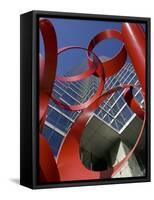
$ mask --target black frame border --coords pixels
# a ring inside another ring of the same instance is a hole
[[[30,171],[25,171],[20,174],[24,173],[30,177],[30,173],[32,175],[31,184],[26,184],[21,175],[21,185],[27,186],[33,189],[50,188],[64,187],[81,186],[102,185],[111,184],[132,183],[143,182],[147,182],[151,181],[151,131],[150,133],[151,127],[151,101],[150,97],[151,93],[151,79],[150,77],[151,73],[150,64],[151,56],[150,52],[151,48],[151,18],[134,17],[126,16],[102,15],[77,13],[57,12],[45,11],[32,11],[21,15],[21,20],[25,16],[31,16],[31,23],[30,27],[32,28],[32,38],[30,38],[31,48],[31,74],[29,74],[31,78],[32,84],[32,96],[31,100],[32,114],[31,130],[30,134],[33,133],[30,144],[32,145],[31,150],[31,169],[27,169]],[[90,180],[76,181],[62,182],[42,184],[39,184],[38,179],[38,175],[39,157],[38,159],[39,151],[39,144],[38,140],[39,126],[39,118],[38,120],[39,112],[39,67],[38,69],[39,63],[39,30],[38,19],[41,17],[52,18],[74,19],[89,20],[100,20],[120,22],[127,22],[146,23],[146,67],[147,65],[146,74],[146,90],[147,94],[146,99],[147,106],[146,111],[147,109],[146,119],[147,117],[146,124],[146,132],[149,134],[146,134],[146,143],[147,149],[146,156],[147,154],[146,163],[146,176],[144,177],[119,178],[98,180]],[[20,161],[23,162],[22,158],[24,155],[22,149],[24,148],[20,145]],[[21,142],[23,139],[23,134],[21,134]],[[21,101],[23,101],[22,94],[21,95]],[[21,53],[23,48],[21,44]],[[23,66],[25,64],[21,62]],[[20,125],[22,126],[23,121]],[[21,80],[21,85],[23,84]],[[21,116],[23,115],[21,112]],[[21,70],[22,72],[22,65]],[[22,61],[22,55],[21,58]],[[21,78],[22,81],[22,75]],[[23,111],[23,109],[20,110]]]

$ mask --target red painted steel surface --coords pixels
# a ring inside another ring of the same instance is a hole
[[[51,150],[50,146],[47,141],[42,135],[43,134],[39,134],[39,149],[40,153],[39,154],[40,170],[40,177],[39,177],[41,182],[48,182],[52,181],[55,182],[60,181],[59,171],[58,170],[57,165],[55,161],[55,159]]]
[[[130,108],[131,108],[133,112],[137,114],[139,118],[141,118],[143,121],[144,117],[144,111],[138,103],[136,99],[134,98],[133,97],[133,92],[132,94],[133,87],[130,87],[129,91],[128,89],[124,96],[125,100]]]
[[[106,79],[107,78],[113,75],[119,71],[125,63],[127,56],[127,52],[125,48],[125,45],[123,44],[119,52],[112,58],[105,61],[102,61],[102,67],[104,71],[105,75]],[[107,39],[113,38],[119,40],[123,42],[123,38],[121,32],[117,31],[113,29],[114,30],[106,30],[102,32],[101,32],[94,37],[90,42],[88,46],[89,54],[90,56],[90,53],[95,47],[98,43],[103,41]],[[89,59],[88,60],[90,64],[92,61],[88,56]],[[99,69],[97,69],[96,74],[96,76],[99,72]]]
[[[146,46],[145,38],[145,34],[142,28],[141,29],[141,25],[133,23],[123,23],[122,25],[122,29],[121,31],[123,36],[123,40],[125,44],[127,51],[130,57],[139,80],[142,87],[144,94],[145,92],[145,85],[146,81],[145,80],[146,76],[145,57],[145,44]]]
[[[49,100],[51,98],[60,106],[65,109],[72,110],[83,110],[73,125],[62,143],[58,153],[57,159],[55,159],[48,143],[44,137],[40,134],[39,163],[40,161],[40,182],[46,182],[46,183],[58,181],[85,180],[91,179],[110,178],[115,175],[129,158],[130,158],[139,142],[143,132],[145,121],[145,112],[134,98],[132,94],[132,88],[139,87],[134,85],[126,85],[118,86],[107,91],[104,91],[105,78],[115,74],[120,70],[126,61],[127,53],[128,52],[133,64],[143,90],[145,93],[145,78],[140,75],[145,73],[145,65],[144,42],[143,38],[144,32],[139,30],[141,28],[136,24],[123,23],[122,28],[122,33],[115,30],[107,30],[96,35],[90,42],[87,49],[82,47],[72,46],[74,47],[67,47],[57,50],[57,44],[55,31],[53,25],[46,19],[40,19],[40,30],[43,37],[45,48],[45,58],[40,57],[40,133],[44,123]],[[135,144],[125,158],[109,169],[99,172],[95,172],[87,169],[81,162],[79,153],[80,147],[80,139],[88,121],[91,115],[105,99],[109,97],[112,93],[122,89],[127,89],[125,96],[126,101],[131,108],[143,121],[142,127]],[[52,88],[55,80],[68,81],[74,81],[81,80],[88,77],[93,74],[98,76],[100,80],[98,90],[94,96],[85,103],[78,105],[67,105],[52,96]],[[68,51],[74,48],[76,48],[87,51],[87,57],[89,66],[88,70],[78,75],[70,77],[55,77],[57,64],[57,56],[64,51]],[[123,44],[120,51],[112,58],[104,62],[100,61],[98,57],[92,51],[99,42],[111,38],[122,40]],[[138,57],[142,59],[137,62]],[[133,53],[135,48],[136,50],[135,54]],[[93,53],[93,59],[90,57]]]
[[[45,58],[41,58],[40,72],[40,96],[39,100],[40,104],[39,117],[40,121],[41,121],[46,112],[48,103],[50,96],[51,90],[52,92],[52,88],[54,81],[56,72],[57,62],[57,43],[56,34],[53,26],[48,20],[42,19],[39,24],[41,32],[43,37],[45,49]]]

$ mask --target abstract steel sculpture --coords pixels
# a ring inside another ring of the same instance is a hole
[[[40,183],[46,183],[62,181],[97,179],[111,178],[113,176],[120,170],[125,163],[132,155],[137,146],[138,145],[143,133],[145,122],[146,103],[145,98],[145,34],[142,28],[139,24],[131,23],[122,23],[122,27],[121,32],[114,30],[106,30],[97,34],[89,43],[87,48],[76,46],[69,46],[61,49],[57,49],[57,42],[55,30],[51,22],[46,19],[40,19],[39,23],[39,27],[43,37],[45,52],[45,57],[40,56],[40,72],[39,109],[40,109],[39,116],[40,128],[39,139],[39,179]],[[143,121],[141,129],[137,139],[133,147],[125,157],[115,165],[105,171],[95,172],[87,169],[81,162],[79,153],[80,145],[80,139],[85,128],[87,122],[91,115],[98,107],[102,102],[112,94],[121,89],[127,89],[124,96],[125,100],[129,106]],[[58,153],[57,159],[54,158],[51,148],[47,141],[41,133],[42,128],[44,125],[48,104],[51,98],[56,104],[64,109],[72,111],[82,110],[82,111],[70,129],[62,143]],[[52,94],[52,90],[55,80],[68,81],[78,81],[88,77],[92,74],[100,78],[100,82],[97,91],[94,96],[85,102],[79,105],[67,105],[54,97]],[[79,49],[87,52],[88,66],[90,67],[86,71],[78,75],[70,77],[56,77],[57,59],[58,55],[65,51],[69,51],[72,49]],[[134,99],[132,92],[133,87],[138,89],[139,85],[121,85],[106,91],[104,89],[105,79],[117,73],[122,68],[126,61],[127,55],[129,55],[140,83],[142,90],[142,94],[144,98],[144,109],[140,107],[139,103]],[[124,42],[119,52],[112,58],[106,61],[101,61],[93,51],[93,50],[98,43],[109,38],[114,38]]]

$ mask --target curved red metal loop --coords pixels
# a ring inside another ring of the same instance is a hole
[[[39,22],[39,27],[42,34],[45,46],[45,59],[40,56],[39,69],[40,80],[39,97],[39,114],[40,130],[41,130],[44,124],[50,96],[50,92],[52,91],[52,87],[54,82],[56,72],[57,60],[57,45],[56,34],[53,26],[49,21],[45,19],[41,19]],[[39,141],[39,172],[39,178],[40,182],[44,182],[59,181],[60,179],[59,174],[56,163],[50,148],[46,140],[40,134]],[[53,171],[54,169],[54,173],[53,175]]]
[[[71,82],[76,81],[77,81],[87,78],[95,72],[97,68],[101,67],[101,62],[97,56],[92,52],[90,53],[92,54],[94,58],[93,62],[90,63],[89,68],[89,69],[84,72],[79,74],[80,75],[70,76],[56,76],[56,80],[63,81]],[[88,49],[78,46],[69,46],[65,47],[61,49],[58,50],[58,55],[66,51],[73,49],[78,49],[86,51],[88,51]],[[101,75],[104,76],[104,74]]]
[[[72,47],[66,47],[62,48],[59,52],[60,53],[69,49],[77,48],[82,49],[87,51],[88,55],[89,70],[79,75],[70,77],[61,77],[57,78],[57,80],[68,81],[73,81],[80,80],[84,78],[86,78],[88,73],[95,72],[92,68],[96,62],[96,60],[98,65],[95,68],[97,76],[99,76],[101,79],[98,89],[96,93],[92,98],[85,102],[80,104],[81,105],[68,105],[57,99],[53,96],[51,97],[55,103],[64,109],[68,109],[74,111],[82,110],[87,107],[99,97],[103,91],[105,78],[104,77],[104,73],[106,78],[116,73],[121,69],[125,62],[127,57],[127,53],[124,44],[120,51],[116,56],[109,60],[102,62],[98,59],[98,58],[92,51],[95,46],[96,45],[101,41],[109,38],[113,38],[113,37],[117,39],[122,40],[122,38],[121,33],[115,30],[107,30],[103,32],[102,32],[97,35],[91,40],[87,49],[80,47],[70,46]],[[93,55],[93,59],[90,58],[91,55]],[[103,81],[102,78],[102,74],[103,76]]]
[[[58,105],[62,108],[65,109],[72,110],[70,111],[75,111],[82,110],[87,107],[98,98],[101,94],[104,88],[104,86],[105,78],[104,73],[101,62],[97,56],[92,52],[91,53],[93,54],[94,58],[93,62],[90,63],[90,67],[88,71],[81,73],[80,75],[68,77],[62,77],[56,78],[63,81],[73,81],[82,80],[83,78],[87,78],[87,74],[89,76],[88,74],[92,75],[96,70],[96,69],[101,67],[100,74],[99,72],[100,82],[98,88],[94,96],[93,96],[85,102],[80,104],[72,105],[67,105],[67,104],[62,102],[61,100],[57,99],[52,95],[51,94],[51,99]],[[87,51],[88,51],[88,49],[80,47],[74,46],[70,47],[66,47],[61,50],[60,53],[64,51],[66,51],[70,49],[81,49]]]
[[[113,75],[119,71],[122,68],[126,61],[127,56],[127,52],[125,48],[125,44],[124,46],[123,44],[119,52],[113,57],[105,61],[102,61],[102,66],[104,69],[105,77],[107,78]],[[113,30],[106,30],[97,34],[90,42],[88,46],[88,61],[91,66],[92,59],[90,57],[90,52],[93,51],[93,50],[98,43],[104,40],[112,38],[117,39],[123,42],[123,38],[121,32],[111,29]],[[99,72],[99,69],[97,69],[96,74],[94,74],[98,76]]]
[[[55,77],[57,64],[57,43],[56,34],[53,25],[46,19],[41,19],[39,22],[39,27],[42,34],[45,46],[45,59],[43,62],[41,57],[40,60],[41,60],[40,67],[40,91],[39,98],[40,107],[39,114],[39,120],[41,121],[46,112],[49,99],[51,91],[51,89],[53,85]]]

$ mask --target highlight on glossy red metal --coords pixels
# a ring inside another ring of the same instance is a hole
[[[40,56],[40,108],[40,126],[39,149],[39,160],[40,166],[39,181],[47,183],[61,181],[63,181],[97,179],[110,178],[115,175],[132,155],[140,140],[143,133],[145,122],[145,107],[144,111],[133,97],[132,88],[139,87],[134,85],[126,85],[118,86],[107,91],[104,91],[105,78],[113,75],[119,71],[123,66],[126,60],[127,54],[127,50],[131,59],[141,84],[144,93],[145,91],[145,79],[141,77],[141,73],[145,74],[145,59],[143,33],[140,32],[138,24],[133,24],[123,23],[122,28],[122,33],[115,30],[107,30],[96,35],[90,42],[87,49],[82,47],[73,46],[71,47],[67,47],[57,50],[57,44],[55,31],[53,25],[46,19],[40,19],[40,30],[43,37],[45,49],[45,58]],[[95,172],[87,169],[81,162],[79,153],[80,147],[80,139],[88,121],[91,115],[105,99],[115,92],[122,89],[128,89],[124,96],[126,101],[130,107],[143,121],[143,125],[136,141],[133,147],[124,159],[123,159],[109,169],[101,172]],[[73,124],[62,143],[58,153],[57,159],[55,159],[48,143],[41,133],[41,130],[44,124],[48,105],[50,98],[58,105],[63,108],[74,111],[75,110],[82,110],[81,113]],[[66,105],[52,95],[52,88],[55,80],[68,81],[77,81],[88,77],[93,74],[97,75],[100,80],[98,90],[94,96],[85,103],[78,105]],[[64,51],[70,50],[76,48],[87,51],[87,57],[89,66],[88,70],[78,75],[70,77],[56,77],[57,60],[57,56]],[[121,49],[117,55],[109,60],[102,62],[99,59],[93,52],[93,50],[98,43],[109,38],[113,38],[121,40],[123,44]],[[138,57],[136,59],[133,53],[136,48],[136,54],[134,54],[142,59],[137,63]]]
[[[123,40],[125,44],[126,48],[132,62],[136,73],[139,80],[144,93],[145,93],[145,82],[146,84],[145,78],[146,74],[145,72],[146,68],[145,64],[145,47],[146,43],[145,38],[145,34],[142,28],[141,29],[141,25],[134,23],[123,23],[121,33],[122,31]]]

